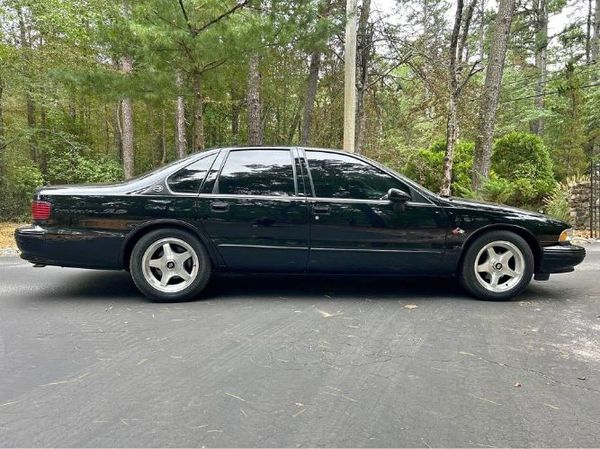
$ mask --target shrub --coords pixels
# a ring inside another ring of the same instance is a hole
[[[44,180],[42,174],[37,165],[28,160],[10,161],[6,166],[5,178],[1,181],[4,184],[2,189],[3,193],[0,203],[0,218],[5,219],[22,219],[27,216],[30,202],[33,195],[36,189],[44,184]]]
[[[554,186],[553,169],[549,152],[539,137],[530,133],[513,132],[499,139],[495,142],[492,160],[492,168],[497,176],[511,182],[505,183],[495,180],[491,180],[491,185],[485,189],[489,192],[493,192],[497,196],[502,189],[501,196],[507,198],[506,202],[513,205],[521,206],[541,204],[542,198],[551,192]]]
[[[482,194],[483,199],[493,202],[521,207],[534,210],[537,209],[539,202],[537,198],[539,193],[530,180],[523,178],[512,180],[505,179],[492,174],[484,187]]]
[[[112,160],[102,157],[91,158],[81,154],[75,149],[70,149],[62,152],[52,152],[48,158],[48,170],[47,177],[50,184],[91,183],[100,183],[113,182],[122,179],[122,169],[118,163]]]
[[[438,191],[441,185],[443,174],[444,158],[446,146],[445,141],[437,141],[428,148],[419,150],[414,157],[407,162],[403,169],[405,174],[429,189],[433,191]],[[470,196],[471,175],[473,164],[473,157],[474,143],[459,141],[455,149],[453,165],[452,184],[452,193],[458,196]]]
[[[544,200],[545,212],[551,216],[564,221],[569,221],[569,214],[570,210],[569,205],[569,187],[564,183],[557,183],[556,186]]]
[[[589,177],[576,175],[566,179],[564,182],[556,183],[555,187],[545,199],[544,197],[544,211],[549,215],[567,222],[570,220],[570,215],[569,197],[572,187],[585,182],[589,182]]]

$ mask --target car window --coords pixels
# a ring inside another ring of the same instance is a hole
[[[316,197],[327,198],[372,199],[380,199],[385,196],[390,188],[397,188],[410,193],[410,189],[403,183],[377,168],[367,163],[353,157],[333,153],[317,151],[307,151],[308,163],[315,191]]]
[[[215,193],[225,194],[246,195],[284,196],[295,196],[294,176],[291,155],[289,150],[237,150],[231,151],[219,176]]]
[[[216,153],[203,158],[185,167],[169,177],[168,182],[169,187],[173,192],[182,193],[198,193],[202,184],[216,157]]]

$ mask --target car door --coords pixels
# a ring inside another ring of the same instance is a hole
[[[294,272],[305,271],[308,257],[308,228],[309,210],[302,183],[298,183],[294,150],[270,148],[266,149],[234,149],[225,151],[222,165],[218,173],[213,170],[208,176],[198,202],[198,209],[204,228],[228,267],[233,270]]]
[[[444,210],[420,194],[400,179],[394,177],[367,161],[353,156],[321,150],[306,150],[305,154],[313,196],[309,201],[311,210],[310,227],[310,249],[308,270],[314,272],[381,273],[416,274],[421,273],[434,273],[438,270],[443,254],[446,232],[446,220]],[[411,200],[401,204],[393,203],[385,197],[391,187],[403,190],[410,195]]]

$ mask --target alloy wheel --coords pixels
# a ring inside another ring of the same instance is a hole
[[[521,282],[525,271],[525,259],[520,249],[513,243],[506,241],[494,241],[484,245],[478,253],[474,264],[475,276],[479,284],[487,290],[496,293],[504,292],[513,288]]]
[[[197,276],[199,267],[198,257],[194,249],[186,242],[178,238],[171,237],[158,240],[150,245],[143,254],[142,261],[142,269],[144,277],[148,283],[161,292],[170,293],[180,292],[190,286],[194,281]]]

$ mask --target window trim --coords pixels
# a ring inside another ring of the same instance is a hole
[[[348,198],[326,197],[320,197],[316,196],[316,189],[315,189],[309,162],[308,153],[311,152],[330,153],[336,156],[344,156],[359,161],[392,178],[406,185],[409,190],[411,200],[407,203],[412,204],[429,204],[416,201],[415,200],[414,190],[412,186],[385,170],[375,165],[368,160],[353,154],[341,154],[338,152],[325,149],[312,148],[306,149],[302,148],[306,167],[312,191],[312,199],[320,201],[340,201],[346,203],[354,203],[358,202],[363,203],[386,204],[390,204],[389,200],[362,198]]]
[[[218,159],[220,151],[211,151],[200,155],[188,164],[169,174],[164,180],[164,184],[168,192],[173,195],[192,196],[197,196],[201,191],[208,175],[213,166]],[[172,189],[170,183],[170,179],[174,176],[187,168],[195,163],[212,156],[216,156],[209,168],[196,193],[186,192],[179,192]]]
[[[249,148],[235,148],[227,149],[220,167],[211,194],[200,192],[200,195],[207,197],[209,196],[213,198],[240,198],[263,199],[290,199],[305,198],[298,195],[297,173],[295,167],[295,161],[293,157],[293,152],[294,148],[278,147],[269,147],[267,148],[255,147]],[[247,152],[250,151],[287,151],[292,169],[294,188],[294,194],[285,196],[273,195],[257,195],[237,194],[221,193],[218,191],[220,178],[223,170],[232,152]]]

